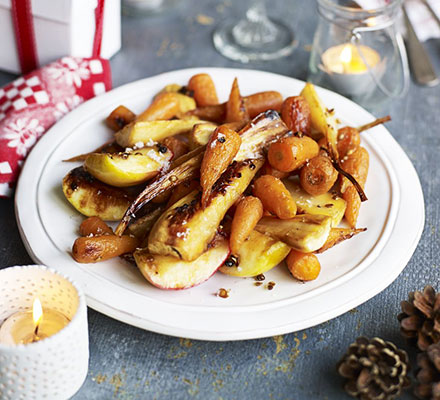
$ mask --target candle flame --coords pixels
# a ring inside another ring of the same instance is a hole
[[[350,44],[346,44],[348,45],[345,45],[341,52],[340,57],[341,62],[345,64],[349,64],[352,60],[353,56],[352,52],[352,48]]]
[[[36,298],[33,303],[33,320],[36,327],[39,325],[43,316],[43,312],[41,303],[39,299],[37,298]]]

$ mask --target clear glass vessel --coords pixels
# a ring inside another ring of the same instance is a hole
[[[252,61],[267,60],[271,60],[286,56],[292,53],[296,46],[293,31],[283,23],[277,20],[273,20],[268,17],[265,6],[264,0],[253,0],[251,6],[246,13],[245,18],[225,21],[218,27],[214,33],[213,38],[214,45],[219,52],[228,58],[245,63]]]
[[[388,99],[401,97],[406,94],[409,83],[409,72],[407,58],[403,40],[396,27],[396,22],[401,14],[402,0],[360,0],[356,2],[348,0],[318,0],[319,23],[315,33],[309,64],[309,81],[345,95],[367,108],[374,109]],[[375,8],[360,8],[359,4],[365,7],[375,5]]]
[[[130,16],[145,16],[157,14],[161,13],[172,7],[176,5],[177,0],[122,0],[122,14]]]

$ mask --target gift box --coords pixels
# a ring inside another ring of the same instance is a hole
[[[34,68],[23,71],[23,63],[19,59],[23,56],[17,36],[24,38],[28,37],[28,41],[20,44],[32,54],[32,46],[35,54],[36,63],[33,67],[42,66],[68,55],[75,57],[91,57],[93,48],[97,21],[96,13],[97,5],[102,3],[102,38],[100,56],[104,58],[109,58],[121,48],[121,31],[120,0],[108,0],[104,2],[96,0],[0,0],[0,60],[0,69],[15,73],[28,72]],[[26,29],[33,25],[31,32],[27,35]],[[30,8],[29,13],[23,12]]]

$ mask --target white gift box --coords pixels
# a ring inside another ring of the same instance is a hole
[[[97,0],[31,0],[35,36],[39,65],[43,66],[59,58],[67,55],[81,57],[88,57],[92,55],[93,42],[95,31],[95,9],[97,4]],[[0,0],[0,51],[0,69],[15,73],[21,73],[19,58],[17,53],[15,35],[11,12],[11,0]],[[101,57],[109,58],[121,48],[121,23],[120,0],[105,0],[103,31],[101,50]]]

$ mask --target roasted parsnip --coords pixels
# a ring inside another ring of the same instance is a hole
[[[349,239],[358,234],[367,230],[366,228],[332,228],[328,237],[326,241],[322,247],[314,253],[321,253],[344,241]]]
[[[298,215],[291,219],[285,220],[281,220],[271,217],[263,217],[255,227],[258,232],[266,234],[283,242],[294,249],[305,253],[309,253],[317,250],[323,246],[329,235],[331,226],[331,218],[324,215],[314,215],[305,214]]]
[[[209,243],[213,239],[218,228],[227,211],[246,189],[258,170],[263,164],[262,160],[258,159],[253,161],[236,162],[232,164],[215,184],[213,188],[209,204],[203,209],[201,205],[200,191],[194,191],[167,210],[158,220],[151,231],[148,242],[148,249],[152,254],[171,255],[186,261],[192,261],[199,257],[207,248]]]
[[[202,121],[196,120],[157,120],[155,121],[136,121],[127,125],[119,131],[115,133],[115,139],[118,144],[124,148],[132,147],[140,143],[146,145],[150,145],[160,141],[167,137],[188,132],[192,129],[194,125]]]

